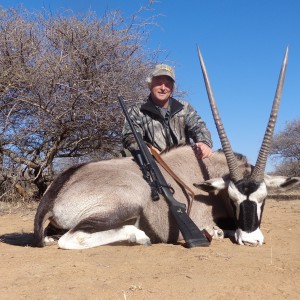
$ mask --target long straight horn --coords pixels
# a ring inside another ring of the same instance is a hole
[[[262,182],[264,178],[264,174],[268,156],[272,141],[273,134],[277,118],[284,82],[287,64],[288,58],[288,47],[287,47],[283,61],[280,73],[276,92],[271,112],[266,131],[264,137],[254,169],[251,175],[251,179],[256,180],[254,181]]]
[[[208,96],[212,113],[218,133],[220,140],[227,162],[230,173],[231,179],[234,183],[242,179],[242,175],[238,167],[237,161],[232,150],[230,143],[228,139],[220,116],[218,110],[213,94],[204,62],[199,47],[197,46],[199,58],[203,76],[205,83],[206,89]]]

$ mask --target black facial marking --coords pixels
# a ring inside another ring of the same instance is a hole
[[[243,179],[243,180],[238,181],[235,185],[239,191],[241,193],[244,195],[248,196],[247,197],[258,189],[260,185],[260,183],[252,180]]]
[[[238,227],[242,230],[249,233],[255,231],[259,226],[259,222],[257,214],[257,205],[254,201],[248,200],[244,200],[240,205],[240,210],[238,220]]]

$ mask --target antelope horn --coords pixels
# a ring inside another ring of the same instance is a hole
[[[272,141],[273,134],[277,118],[280,103],[285,76],[288,58],[288,47],[287,47],[283,61],[279,77],[276,93],[274,99],[273,104],[268,123],[264,137],[254,169],[251,175],[251,179],[256,180],[254,181],[262,182],[264,178],[264,174],[268,156]]]
[[[210,104],[211,109],[215,123],[218,133],[220,140],[227,162],[230,174],[231,180],[235,183],[242,179],[242,175],[238,167],[237,161],[235,156],[232,150],[230,143],[228,139],[220,116],[217,107],[213,94],[204,62],[203,58],[200,51],[199,47],[197,45],[199,59],[206,88]]]

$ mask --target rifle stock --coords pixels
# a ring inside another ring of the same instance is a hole
[[[210,242],[204,232],[205,231],[201,231],[191,219],[186,212],[186,208],[185,204],[179,202],[174,198],[169,186],[157,165],[141,135],[136,130],[133,125],[126,108],[124,102],[123,97],[119,95],[118,99],[126,119],[134,136],[137,143],[143,159],[146,165],[152,179],[158,187],[158,191],[160,191],[164,196],[169,206],[172,215],[185,241],[185,245],[187,248],[198,247],[202,247],[209,246]]]

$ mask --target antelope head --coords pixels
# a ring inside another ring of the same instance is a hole
[[[199,47],[198,48],[198,54],[208,96],[214,120],[229,169],[229,180],[221,178],[208,180],[200,184],[194,184],[199,188],[208,192],[227,189],[230,201],[232,205],[235,217],[236,224],[235,239],[238,244],[262,245],[264,241],[264,237],[260,229],[260,224],[265,200],[267,196],[267,187],[272,186],[283,186],[293,184],[298,181],[299,183],[299,178],[289,178],[278,176],[276,178],[268,176],[264,174],[272,139],[279,108],[281,98],[288,58],[288,47],[286,51],[281,69],[276,92],[270,116],[268,123],[256,163],[250,175],[244,176],[238,166],[237,161],[226,134],[218,111],[206,69]]]

